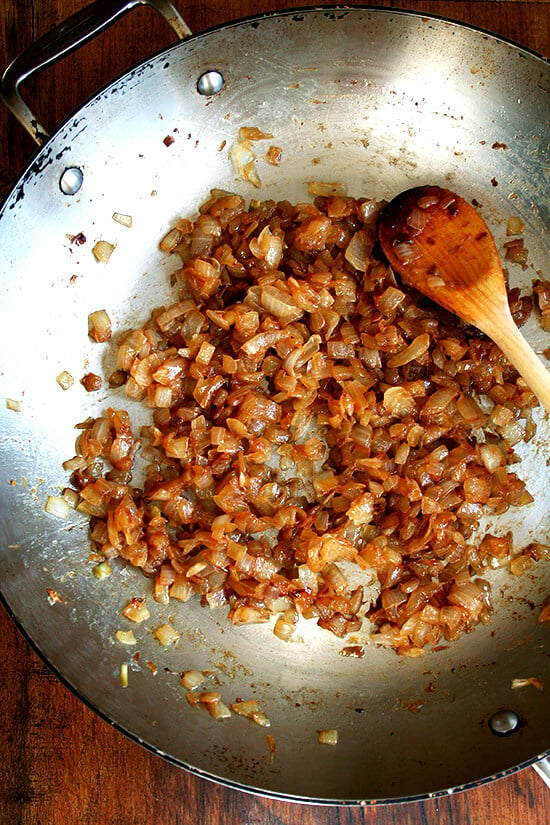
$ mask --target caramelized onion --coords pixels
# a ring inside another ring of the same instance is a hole
[[[199,596],[211,609],[225,607],[234,625],[274,621],[274,634],[288,642],[301,616],[341,637],[358,630],[366,613],[373,626],[372,640],[409,656],[421,656],[424,647],[452,641],[492,618],[488,585],[477,577],[484,567],[507,562],[517,576],[549,552],[536,543],[519,555],[510,537],[485,536],[476,547],[471,534],[481,516],[528,504],[532,500],[522,481],[507,467],[515,461],[511,447],[535,432],[530,409],[538,403],[494,344],[455,324],[425,300],[398,287],[393,272],[373,256],[377,203],[349,198],[331,188],[318,188],[315,203],[253,202],[247,211],[241,196],[215,189],[195,220],[182,219],[161,239],[161,250],[182,258],[182,268],[174,274],[174,303],[156,309],[142,327],[128,332],[118,346],[117,381],[130,397],[143,400],[152,411],[151,423],[140,432],[149,453],[143,486],[133,487],[131,475],[138,444],[125,411],[110,409],[103,416],[80,425],[76,457],[65,463],[79,492],[76,509],[93,517],[90,533],[93,549],[107,560],[120,556],[154,578],[154,598],[163,603]],[[241,131],[234,156],[255,183],[253,143],[269,136],[248,126]],[[435,201],[428,197],[415,206],[408,224],[420,231]],[[543,319],[550,318],[550,284],[538,280],[534,290]],[[189,695],[189,702],[203,702],[223,719],[227,712],[218,694]],[[132,621],[142,621],[150,615],[142,599],[135,599],[122,612]],[[369,607],[360,582],[377,578],[380,593]],[[395,252],[405,261],[416,255],[414,244],[399,241]],[[168,624],[155,632],[161,644],[178,640]],[[105,340],[107,319],[100,315],[91,327]],[[196,674],[183,682],[190,691],[202,680]],[[532,304],[520,304],[525,318]]]

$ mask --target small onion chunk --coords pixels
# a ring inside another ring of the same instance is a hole
[[[61,496],[56,496],[50,495],[47,499],[45,509],[47,513],[63,520],[67,518],[71,511],[71,505]]]
[[[518,216],[512,216],[508,221],[506,231],[507,236],[521,235],[524,230],[524,225],[522,219]]]
[[[346,195],[345,187],[341,182],[334,182],[330,183],[317,181],[310,181],[308,185],[309,194],[312,196],[329,196],[333,195],[342,196]]]
[[[318,740],[319,744],[334,746],[338,743],[338,729],[325,729],[318,731]]]
[[[106,578],[112,574],[112,568],[108,561],[104,560],[106,561],[101,562],[94,566],[92,571],[95,578],[100,579]]]
[[[115,634],[117,641],[122,644],[127,645],[136,645],[136,639],[133,631],[127,631],[117,630]]]
[[[113,220],[122,225],[128,228],[132,228],[132,216],[121,213],[115,211],[112,216]]]
[[[544,683],[540,678],[536,677],[531,677],[527,678],[516,678],[512,679],[511,686],[512,689],[518,689],[529,686],[533,686],[534,687],[541,692],[544,692]]]
[[[121,686],[124,688],[128,687],[129,683],[129,669],[127,663],[122,663],[119,668],[119,678]]]
[[[106,264],[109,260],[115,248],[114,244],[111,243],[104,240],[99,240],[94,246],[92,250],[94,256],[99,263]]]
[[[191,691],[203,684],[205,680],[205,676],[202,672],[195,670],[188,670],[181,678],[181,684],[189,691]]]
[[[170,644],[174,644],[179,640],[180,634],[168,623],[156,628],[154,635],[157,640],[162,646],[166,646]]]
[[[68,389],[74,384],[74,379],[72,375],[68,372],[64,370],[58,375],[56,379],[58,383],[64,391]]]
[[[102,309],[89,314],[88,319],[88,327],[90,337],[97,342],[101,343],[110,340],[112,332],[111,320],[106,310]]]
[[[144,600],[140,598],[132,598],[126,607],[122,610],[122,614],[131,621],[135,623],[140,623],[150,618],[150,613],[144,602]]]
[[[403,366],[422,357],[428,350],[430,343],[430,336],[425,333],[416,337],[403,351],[388,359],[388,366],[394,368]]]

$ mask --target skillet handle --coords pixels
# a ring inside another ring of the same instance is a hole
[[[183,39],[192,33],[180,15],[168,0],[97,0],[92,4],[77,12],[37,41],[19,55],[8,67],[2,77],[0,95],[6,105],[40,146],[49,136],[22,99],[19,90],[20,84],[29,77],[74,51],[108,27],[133,8],[139,5],[149,5],[157,11],[174,30],[179,39]]]
[[[533,767],[549,788],[550,788],[550,759],[543,759],[538,762],[533,764]]]

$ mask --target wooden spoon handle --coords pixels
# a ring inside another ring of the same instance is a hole
[[[512,363],[547,411],[550,412],[550,373],[543,364],[517,328],[510,314],[506,312],[499,316],[497,322],[484,325],[483,331],[490,336]]]

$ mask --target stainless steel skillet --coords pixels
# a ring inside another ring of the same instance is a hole
[[[549,748],[548,698],[532,688],[512,692],[512,678],[548,675],[548,626],[535,624],[537,611],[550,590],[547,565],[541,563],[520,579],[494,573],[495,621],[446,649],[412,661],[369,647],[363,660],[342,658],[342,643],[305,622],[299,629],[304,642],[282,645],[268,627],[234,628],[196,604],[166,609],[147,598],[153,616],[138,637],[139,662],[130,662],[129,687],[121,690],[117,669],[131,657],[112,638],[122,621],[118,612],[130,596],[149,593],[149,584],[135,571],[123,569],[100,583],[90,573],[85,521],[57,522],[44,513],[45,496],[66,483],[60,463],[73,453],[74,424],[113,403],[129,406],[125,397],[104,393],[94,402],[77,383],[64,394],[54,379],[64,369],[78,379],[86,369],[110,372],[113,357],[86,338],[88,312],[106,305],[117,331],[139,321],[168,295],[168,268],[156,244],[175,216],[191,213],[215,185],[257,197],[257,192],[237,176],[226,154],[241,125],[254,125],[272,133],[284,156],[279,169],[260,162],[261,196],[305,200],[309,179],[343,181],[351,195],[388,196],[429,178],[476,198],[500,243],[510,214],[523,215],[532,266],[548,276],[548,104],[550,73],[547,62],[510,43],[446,21],[378,8],[295,11],[244,21],[191,37],[127,73],[83,106],[41,148],[2,207],[0,218],[2,304],[0,397],[22,401],[19,413],[3,406],[0,448],[2,544],[0,558],[3,596],[14,616],[51,666],[95,709],[140,741],[193,770],[235,785],[292,798],[331,801],[401,799],[463,786],[537,759]],[[214,672],[224,699],[258,697],[271,720],[277,755],[271,763],[264,730],[236,718],[220,724],[188,707],[176,672],[192,667]],[[536,500],[532,507],[509,516],[518,542],[546,538],[548,433],[543,421],[536,442],[526,447],[521,469]],[[183,637],[177,649],[162,651],[148,631],[171,615]],[[518,723],[513,734],[498,738],[488,722],[499,711],[512,711]],[[100,237],[117,244],[108,267],[96,266],[90,248]],[[198,80],[213,69],[224,78],[219,93],[200,95]],[[340,729],[338,748],[320,748],[315,731],[331,726]],[[129,231],[111,221],[114,210],[132,215],[134,226]],[[534,320],[528,332],[540,351],[548,345]],[[534,272],[512,270],[513,282],[528,284]],[[82,186],[70,195],[66,183],[81,179],[67,168],[82,172]],[[68,241],[81,231],[89,239],[82,247]],[[49,603],[47,588],[58,592],[63,602]],[[160,670],[154,677],[145,661],[154,662]]]

